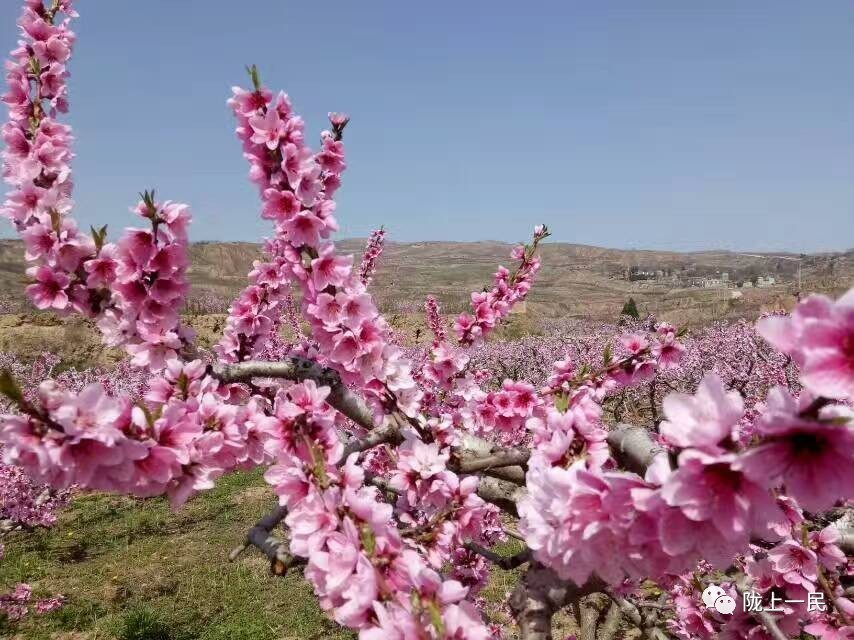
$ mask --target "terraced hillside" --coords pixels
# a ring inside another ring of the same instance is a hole
[[[548,243],[542,249],[543,269],[526,311],[544,318],[570,315],[612,320],[630,295],[636,300],[642,313],[650,312],[678,323],[698,323],[727,316],[754,316],[764,310],[789,307],[794,301],[799,260],[797,255],[720,252],[685,253],[610,249],[562,243]],[[460,311],[467,305],[466,291],[478,290],[490,280],[497,264],[507,264],[510,245],[496,242],[458,243],[454,242],[387,243],[372,290],[386,311],[403,315],[419,311],[426,294],[437,294],[447,311]],[[233,296],[246,282],[245,276],[262,251],[256,243],[217,243],[192,244],[190,278],[194,285],[223,296]],[[773,275],[780,284],[767,288],[738,290],[687,288],[671,281],[628,281],[625,276],[631,267],[710,276],[727,271],[733,279],[752,275]],[[846,253],[806,255],[801,261],[803,290],[839,293],[854,284],[854,250]],[[0,240],[0,295],[19,297],[25,279],[22,243],[14,240]],[[342,249],[360,256],[365,240],[353,239],[341,241]]]

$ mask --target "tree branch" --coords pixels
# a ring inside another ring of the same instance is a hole
[[[614,640],[619,630],[623,616],[619,606],[613,602],[607,612],[605,619],[599,629],[598,640]]]
[[[775,619],[767,612],[763,610],[756,612],[756,615],[766,630],[775,640],[791,640],[785,633],[784,634],[777,624]]]
[[[848,508],[843,511],[842,515],[833,521],[831,525],[839,531],[840,539],[837,545],[847,556],[854,556],[854,508]]]
[[[480,470],[486,475],[519,485],[524,486],[526,481],[524,465],[530,456],[530,451],[524,451],[520,449],[504,449],[484,439],[465,432],[461,439],[461,443],[455,450],[457,460],[451,462],[451,468],[458,472],[467,473],[461,469],[461,465],[473,465],[475,471]],[[516,461],[507,466],[499,466],[494,463],[511,458],[515,457]],[[478,467],[480,459],[485,459],[489,461],[486,466]],[[503,457],[508,452],[508,457]]]
[[[524,489],[514,484],[500,479],[489,477],[481,477],[477,493],[482,499],[495,505],[507,513],[518,518],[517,504],[526,494]]]
[[[597,578],[592,578],[581,588],[568,581],[562,580],[556,573],[537,562],[532,561],[515,588],[510,598],[510,605],[519,624],[521,640],[552,640],[552,616],[570,601],[576,600],[587,594],[603,590],[604,584]]]
[[[774,617],[763,608],[756,612],[751,612],[754,616],[762,625],[768,633],[775,640],[790,640],[786,634],[778,626]],[[746,578],[744,576],[734,584],[739,598],[743,598],[744,591],[748,590],[749,586]]]
[[[458,471],[462,473],[473,473],[479,471],[484,471],[507,467],[522,465],[526,464],[530,457],[531,453],[530,449],[513,448],[503,450],[480,457],[473,457],[461,459],[457,466]]]
[[[610,596],[619,607],[622,613],[638,628],[642,631],[644,637],[648,640],[667,640],[668,636],[665,632],[653,624],[650,624],[644,617],[639,609],[625,598],[615,596],[609,593]]]
[[[278,526],[287,515],[287,508],[278,505],[274,510],[262,518],[248,531],[245,541],[229,554],[229,560],[234,561],[245,550],[250,546],[255,546],[270,559],[270,569],[273,574],[279,576],[284,576],[289,568],[305,564],[306,559],[294,556],[288,552],[288,545],[271,534],[272,530]]]
[[[363,399],[344,385],[338,372],[305,358],[292,357],[280,362],[248,361],[236,364],[219,363],[211,366],[208,372],[220,381],[228,383],[248,382],[255,378],[279,378],[297,381],[312,380],[323,386],[328,386],[331,391],[325,402],[366,430],[373,431],[377,427],[373,414]],[[394,431],[412,420],[394,412],[387,421],[388,429],[383,436],[373,436],[352,445],[348,453],[367,450],[375,437],[377,444],[394,438]],[[463,437],[460,459],[466,458],[466,453],[473,453],[476,457],[489,456],[500,450],[486,440],[466,433]],[[525,471],[520,465],[487,470],[490,475],[522,485],[525,481]]]
[[[399,423],[393,414],[384,426],[370,432],[364,437],[360,439],[353,439],[345,445],[342,461],[347,459],[351,454],[363,452],[381,444],[387,443],[398,444],[402,441]]]
[[[323,366],[311,360],[298,357],[292,357],[280,362],[249,361],[235,364],[218,363],[210,367],[210,374],[225,383],[249,382],[254,378],[279,378],[297,381],[314,380],[317,384],[330,387],[330,393],[327,399],[327,403],[357,424],[368,430],[374,429],[374,421],[372,413],[366,403],[344,385],[337,371]]]
[[[819,565],[817,572],[820,586],[831,602],[839,617],[842,621],[843,625],[851,625],[852,621],[846,613],[844,609],[840,604],[837,598],[834,590],[829,583],[821,565]]]
[[[530,561],[532,556],[530,550],[526,548],[522,551],[512,556],[503,556],[477,543],[469,541],[465,545],[466,548],[482,556],[503,570],[512,570]]]
[[[484,475],[512,483],[520,487],[526,486],[526,475],[523,468],[516,466],[511,467],[495,468],[491,468],[481,471]]]
[[[600,609],[596,607],[594,603],[587,599],[579,600],[577,604],[580,636],[580,640],[596,640],[598,624],[601,613]]]
[[[330,387],[331,391],[326,401],[332,407],[368,431],[374,431],[376,427],[373,414],[365,402],[342,383],[339,373],[306,358],[292,357],[280,362],[248,361],[236,364],[219,363],[211,366],[209,370],[214,377],[225,383],[248,382],[255,378],[281,378],[295,381],[314,380],[317,384]],[[459,467],[451,467],[461,473],[470,473],[480,471],[487,475],[523,486],[525,482],[525,470],[522,465],[526,462],[531,452],[518,449],[502,449],[483,439],[469,434],[464,434],[461,445],[458,449]],[[388,430],[377,436],[372,435],[364,439],[353,443],[345,449],[346,454],[366,450],[383,442],[393,441],[396,436],[394,432],[406,423],[411,423],[411,419],[393,413],[386,423]]]
[[[614,456],[623,467],[638,474],[643,476],[646,470],[658,455],[666,454],[666,450],[655,442],[646,428],[621,423],[611,429],[608,434],[607,441]]]

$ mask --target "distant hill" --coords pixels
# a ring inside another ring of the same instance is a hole
[[[527,313],[538,317],[579,316],[614,320],[629,295],[635,298],[642,314],[648,312],[680,322],[700,322],[724,316],[753,316],[763,310],[790,306],[794,300],[799,260],[796,254],[737,253],[724,251],[676,252],[613,249],[565,243],[546,243],[542,248],[543,269],[527,306]],[[437,294],[447,312],[462,310],[468,303],[468,293],[489,284],[498,264],[510,265],[509,255],[512,245],[496,242],[432,242],[406,243],[388,242],[372,289],[382,308],[388,312],[403,314],[420,310],[426,295]],[[261,246],[253,243],[204,242],[191,245],[190,279],[194,286],[232,297],[244,285],[253,261],[261,257]],[[836,294],[854,285],[854,250],[844,253],[807,255],[801,260],[803,289]],[[774,276],[779,283],[771,288],[738,290],[742,295],[735,299],[733,290],[688,288],[671,281],[630,282],[626,277],[632,267],[647,271],[664,271],[670,274],[716,277],[727,271],[730,280],[748,279],[752,276]],[[22,244],[16,240],[0,240],[0,294],[18,296],[23,288],[25,264]],[[360,259],[365,239],[347,239],[338,243],[339,249]]]

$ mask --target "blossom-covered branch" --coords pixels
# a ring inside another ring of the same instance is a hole
[[[372,232],[364,252],[360,267],[359,276],[362,283],[366,286],[370,283],[377,266],[377,263],[383,251],[386,233],[383,227]]]

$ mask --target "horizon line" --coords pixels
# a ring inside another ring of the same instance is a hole
[[[669,253],[678,254],[712,254],[716,253],[740,255],[754,255],[758,257],[769,258],[779,255],[787,257],[802,255],[806,256],[825,255],[846,255],[854,252],[854,247],[843,249],[827,249],[812,251],[798,251],[789,249],[767,250],[742,250],[719,248],[687,249],[671,249],[605,246],[580,242],[555,241],[545,241],[541,246],[556,245],[563,245],[612,251],[629,252]],[[407,245],[432,244],[495,244],[511,247],[522,243],[491,239],[469,240],[402,240],[386,239],[386,244]],[[203,239],[190,241],[188,245],[217,244],[226,244],[263,245],[264,240],[237,240]],[[354,241],[367,242],[369,236],[350,236],[334,239],[335,243]],[[24,243],[21,239],[0,233],[0,242]]]

